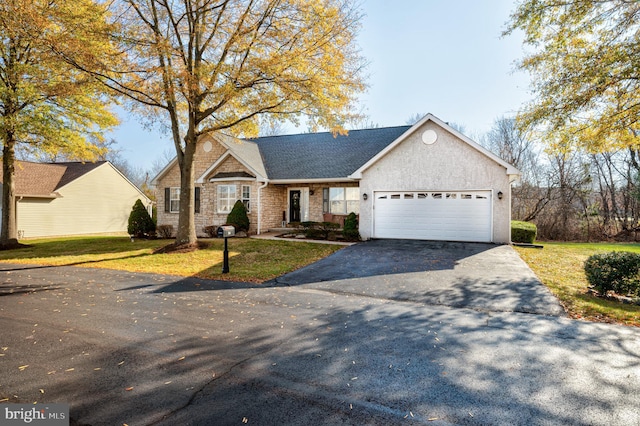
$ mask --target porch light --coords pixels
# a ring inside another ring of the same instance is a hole
[[[500,190],[497,194],[498,199],[501,200],[502,200],[503,196],[503,194]]]
[[[363,195],[363,199],[365,202],[368,198],[368,197],[367,193],[364,193]]]

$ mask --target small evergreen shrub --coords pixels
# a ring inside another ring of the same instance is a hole
[[[358,220],[357,216],[354,212],[350,212],[345,219],[343,230],[343,236],[345,240],[350,241],[360,241],[360,235],[358,229]]]
[[[155,222],[152,219],[147,210],[139,198],[134,204],[128,220],[128,227],[127,229],[129,234],[138,238],[151,235],[155,232],[156,228]]]
[[[517,243],[524,243],[533,244],[535,240],[537,233],[537,228],[535,224],[529,222],[517,221],[511,221],[511,238],[512,242]]]
[[[174,231],[174,227],[171,225],[159,225],[156,230],[158,237],[162,238],[163,239],[168,239],[172,238]]]
[[[609,290],[621,295],[636,296],[640,295],[640,254],[636,253],[618,251],[604,254],[596,254],[589,257],[586,261],[584,267],[586,276],[589,284],[599,292],[605,296]]]
[[[245,205],[242,201],[238,200],[234,205],[232,209],[227,218],[227,224],[235,227],[236,233],[241,231],[248,232],[250,226],[250,222],[247,213]]]

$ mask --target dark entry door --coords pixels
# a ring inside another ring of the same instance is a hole
[[[301,207],[300,203],[301,195],[301,190],[294,190],[289,192],[289,222],[301,222]]]

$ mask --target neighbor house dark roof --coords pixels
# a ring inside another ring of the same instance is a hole
[[[392,127],[360,130],[350,130],[347,136],[339,135],[335,136],[330,132],[264,137],[252,139],[259,147],[268,177],[272,180],[325,179],[346,178],[354,172],[408,130],[411,126]]]
[[[18,196],[51,198],[58,196],[55,191],[67,184],[73,181],[106,162],[105,161],[93,163],[70,162],[56,163],[40,163],[21,161],[16,161],[15,168],[15,191]],[[0,176],[0,183],[2,183],[2,176]]]

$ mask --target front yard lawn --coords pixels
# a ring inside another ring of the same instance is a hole
[[[598,253],[605,253],[613,251],[627,251],[640,253],[640,244],[571,243],[544,243],[544,249],[538,249],[514,247],[541,280],[561,302],[571,317],[584,319],[592,321],[618,323],[636,326],[640,326],[640,306],[625,304],[596,297],[587,292],[588,284],[584,271],[584,263],[589,256]]]
[[[200,277],[200,278],[244,281],[260,283],[297,269],[322,258],[340,249],[341,246],[300,242],[263,240],[244,238],[231,238],[228,243],[229,253],[230,273],[222,274],[223,249],[224,239],[203,239],[199,240],[210,244],[208,248],[185,253],[174,253],[154,254],[154,251],[172,242],[171,240],[136,240],[132,243],[128,237],[75,237],[67,238],[32,240],[26,241],[31,247],[14,250],[0,251],[0,262],[59,266],[64,265],[105,268],[130,271]]]

